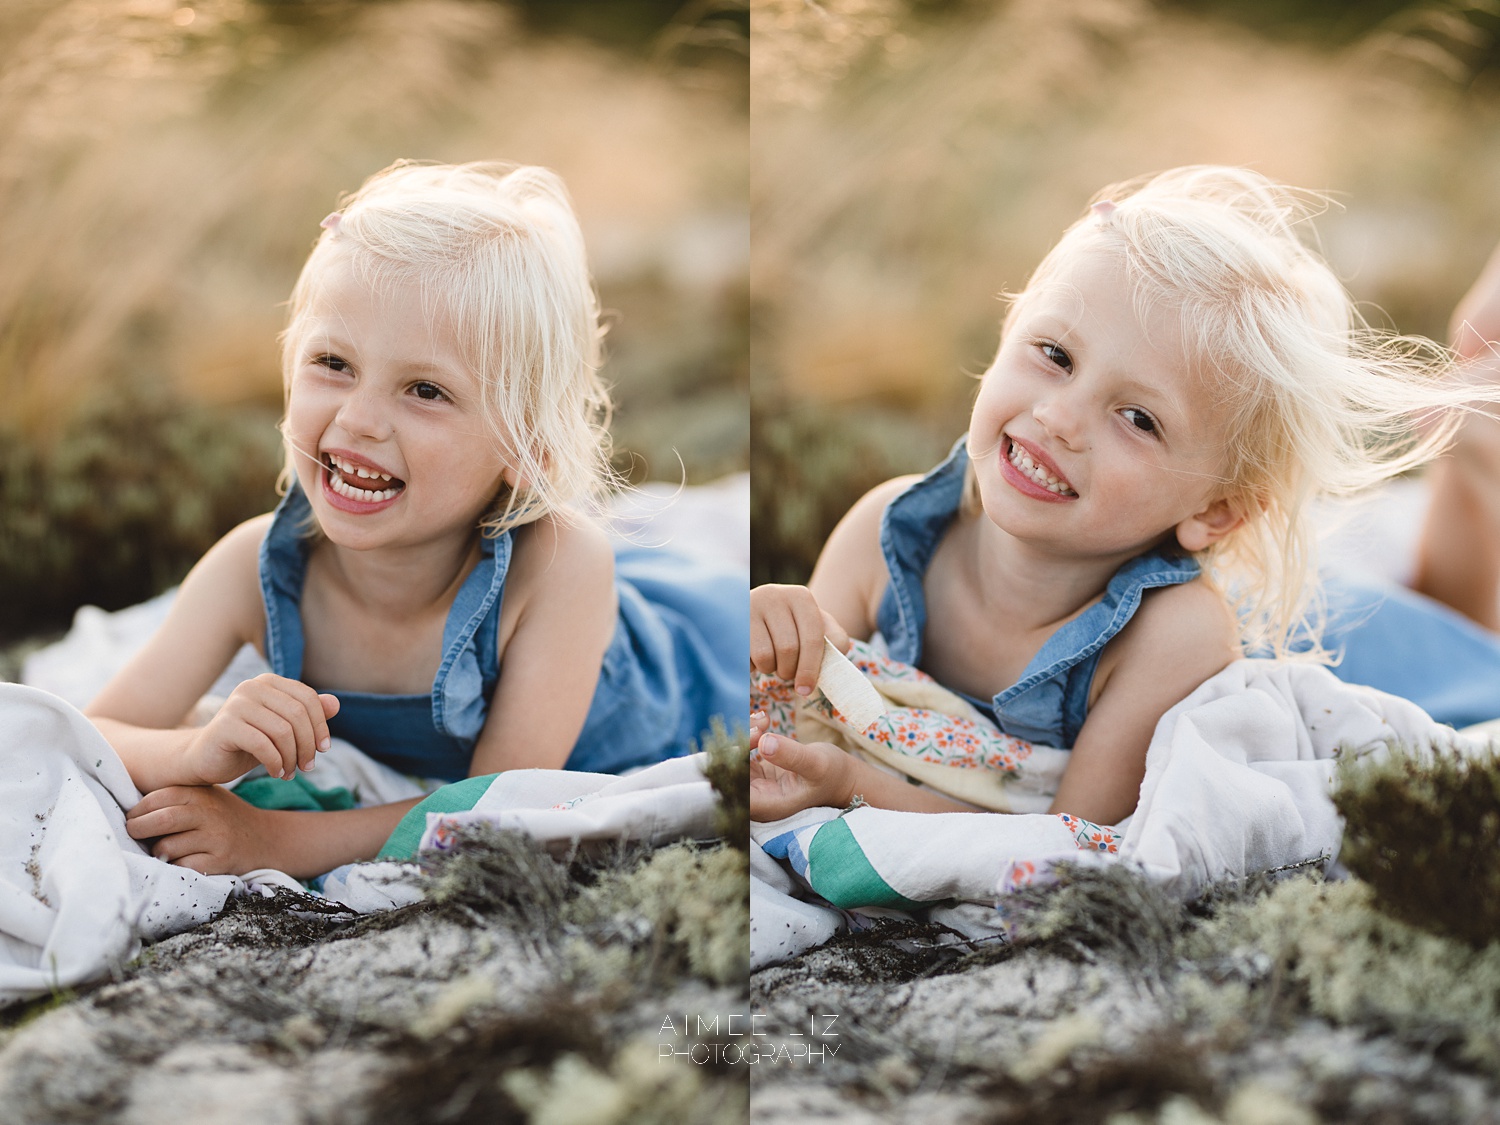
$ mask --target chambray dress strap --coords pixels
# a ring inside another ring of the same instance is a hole
[[[1005,732],[1038,744],[1071,748],[1086,718],[1089,693],[1102,649],[1132,618],[1146,590],[1185,583],[1200,575],[1200,566],[1193,558],[1156,550],[1127,561],[1110,580],[1101,599],[1051,635],[1014,685],[995,695],[991,704],[997,722]]]
[[[314,525],[310,505],[295,479],[290,489],[277,506],[259,553],[259,577],[266,613],[265,656],[273,673],[292,679],[300,679],[304,652],[304,641],[300,611],[300,600],[306,572],[305,540]]]
[[[508,530],[496,538],[481,537],[481,557],[458,592],[445,624],[442,661],[434,680],[432,696],[432,720],[438,731],[472,743],[484,727],[490,699],[499,676],[498,634],[499,610],[514,544]]]
[[[481,557],[462,584],[445,621],[442,659],[430,693],[397,695],[336,690],[342,707],[329,724],[331,733],[348,740],[374,758],[405,773],[456,780],[467,776],[473,748],[485,720],[490,697],[499,678],[498,633],[499,607],[511,557],[512,541],[508,532],[496,539],[481,539]],[[312,517],[309,502],[295,483],[277,509],[260,551],[260,580],[267,614],[266,653],[274,673],[301,680],[305,638],[300,611]]]
[[[958,511],[963,492],[967,464],[966,437],[961,437],[941,464],[896,496],[883,512],[880,528],[880,543],[890,577],[877,612],[876,624],[892,659],[919,666],[927,614],[923,581],[939,540]]]
[[[1198,576],[1201,568],[1193,558],[1157,549],[1130,560],[1111,578],[1100,600],[1050,636],[1014,685],[989,700],[970,700],[991,715],[1005,732],[1044,745],[1070,749],[1086,717],[1089,692],[1102,648],[1129,622],[1147,589],[1180,584]],[[890,577],[875,621],[893,659],[920,666],[927,615],[923,582],[937,545],[958,510],[963,493],[968,459],[964,438],[959,439],[944,462],[894,498],[882,515],[880,541]]]

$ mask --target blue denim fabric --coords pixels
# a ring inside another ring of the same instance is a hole
[[[1352,574],[1327,575],[1323,583],[1329,616],[1323,644],[1342,659],[1330,670],[1343,681],[1368,686],[1412,700],[1438,721],[1460,727],[1500,717],[1500,638],[1448,607],[1407,588]]]
[[[1007,733],[1034,743],[1071,749],[1086,716],[1089,692],[1102,648],[1129,622],[1147,589],[1181,584],[1198,576],[1201,568],[1193,558],[1157,550],[1131,559],[1113,575],[1100,601],[1057,630],[1041,647],[1015,684],[986,701],[969,699]],[[890,578],[877,614],[877,626],[894,659],[920,666],[927,617],[923,580],[937,545],[959,508],[968,460],[963,438],[941,465],[893,499],[882,516],[880,539]]]
[[[615,551],[619,619],[583,729],[564,768],[614,773],[690,752],[715,715],[743,727],[748,659],[748,586],[743,575],[714,570],[663,551],[624,547]],[[443,656],[430,694],[390,695],[339,690],[336,685],[313,685],[337,694],[342,707],[329,724],[331,732],[401,772],[454,781],[468,776],[471,757],[499,677],[498,622],[512,548],[511,534],[481,540],[481,557],[456,595],[444,628]],[[266,657],[275,674],[301,679],[304,643],[299,604],[306,571],[306,530],[311,524],[310,503],[295,483],[277,509],[260,552],[260,580],[267,612]]]

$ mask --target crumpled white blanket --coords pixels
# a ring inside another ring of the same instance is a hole
[[[949,896],[993,904],[1006,890],[1046,876],[1051,864],[1083,858],[1092,863],[1128,863],[1188,899],[1212,882],[1319,857],[1337,858],[1343,828],[1329,795],[1336,753],[1380,754],[1393,744],[1482,752],[1489,744],[1437,723],[1411,702],[1372,689],[1345,684],[1322,667],[1301,663],[1243,659],[1217,674],[1161,718],[1149,747],[1139,803],[1127,822],[1117,854],[1059,848],[1055,817],[992,813],[937,815],[859,808],[845,815],[834,809],[807,810],[790,821],[752,827],[756,843],[788,854],[781,863],[760,852],[752,865],[752,966],[756,968],[795,956],[858,920],[856,904],[844,900],[840,908],[805,899],[805,889],[844,884],[820,878],[810,844],[823,825],[842,820],[837,848],[824,849],[845,864],[850,855],[884,887],[917,902]],[[1035,843],[1029,845],[1025,822],[1036,821]],[[875,886],[867,876],[858,887]]]
[[[0,684],[0,899],[0,1005],[80,984],[135,956],[143,938],[153,939],[197,925],[216,914],[242,881],[234,876],[206,876],[153,859],[126,831],[124,812],[142,798],[118,757],[95,727],[70,705],[45,691],[14,684]]]
[[[159,939],[213,918],[232,894],[268,893],[278,888],[303,890],[299,882],[278,871],[255,871],[244,876],[207,876],[154,859],[125,829],[125,811],[142,798],[115,752],[83,714],[58,697],[28,686],[0,683],[0,1001],[0,1006],[90,981],[135,957],[144,940]],[[478,820],[527,833],[562,850],[581,840],[636,840],[654,843],[714,837],[715,795],[702,772],[703,754],[662,762],[627,777],[557,770],[518,770],[499,775],[467,811],[428,815],[422,847],[451,847],[454,831]],[[322,895],[363,914],[417,902],[424,892],[420,871],[413,863],[379,862],[344,866],[323,878]],[[335,743],[314,775],[319,784],[357,786],[366,804],[421,794],[422,786],[366,758],[346,743]]]

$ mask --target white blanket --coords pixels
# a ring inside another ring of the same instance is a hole
[[[1213,882],[1308,859],[1337,857],[1343,829],[1329,794],[1336,753],[1381,754],[1392,744],[1480,752],[1488,745],[1433,721],[1410,701],[1342,682],[1321,666],[1244,659],[1222,671],[1162,717],[1149,747],[1139,802],[1115,854],[1076,846],[1053,815],[983,813],[933,815],[861,808],[845,814],[833,809],[809,810],[784,822],[753,826],[753,838],[765,850],[752,870],[760,875],[752,889],[752,966],[775,963],[813,946],[858,918],[863,907],[929,903],[952,898],[991,904],[1019,885],[1047,878],[1050,867],[1060,862],[1128,863],[1188,899]],[[806,888],[828,903],[800,901],[764,875],[773,855]]]
[[[125,831],[125,811],[142,798],[115,752],[87,719],[64,700],[36,688],[0,683],[0,1006],[91,981],[136,956],[142,943],[190,928],[217,915],[231,894],[268,893],[278,887],[301,890],[300,883],[279,871],[258,871],[244,876],[206,876],[155,859]],[[515,770],[499,775],[467,811],[428,814],[421,847],[451,848],[455,831],[478,821],[525,832],[561,851],[578,841],[629,840],[651,843],[715,837],[716,796],[702,772],[704,754],[662,762],[626,777],[555,770]],[[386,910],[420,900],[425,885],[419,868],[413,863],[381,862],[343,866],[322,880],[323,895],[360,913]],[[312,778],[319,784],[357,786],[366,804],[420,794],[421,786],[371,761],[346,743],[336,742]]]
[[[114,750],[82,715],[57,697],[30,687],[0,683],[0,891],[0,1005],[82,983],[135,956],[142,941],[186,929],[215,915],[242,881],[232,876],[207,877],[154,859],[126,833],[124,811],[141,799]]]

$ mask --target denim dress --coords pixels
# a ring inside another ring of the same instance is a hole
[[[1146,590],[1185,583],[1200,575],[1200,565],[1191,557],[1156,549],[1129,560],[1111,578],[1100,600],[1051,635],[1014,684],[987,701],[966,697],[1006,733],[1040,745],[1071,749],[1086,717],[1090,689],[1103,647],[1131,620]],[[877,612],[877,626],[893,659],[920,666],[927,617],[923,581],[936,547],[958,510],[963,493],[968,458],[964,439],[959,439],[946,461],[892,499],[882,516],[880,540],[890,579]]]
[[[1412,700],[1438,721],[1462,727],[1500,717],[1500,638],[1448,607],[1409,589],[1350,573],[1326,573],[1321,581],[1328,614],[1322,641],[1337,662],[1329,669],[1344,682],[1371,687]],[[1101,648],[1129,621],[1145,589],[1188,581],[1200,572],[1193,558],[1156,551],[1132,559],[1114,574],[1101,600],[1051,636],[1015,684],[988,701],[972,700],[1008,733],[1040,744],[1071,748],[1085,716],[1089,690]],[[926,617],[922,580],[938,541],[958,509],[968,458],[961,438],[946,461],[891,501],[882,519],[881,544],[891,578],[876,618],[894,659],[919,665]]]
[[[743,575],[710,568],[657,549],[616,547],[616,575],[619,615],[584,727],[566,763],[566,769],[613,774],[690,752],[715,716],[743,727],[746,704],[745,671],[748,661],[748,589]],[[340,690],[336,684],[310,685],[337,695],[341,706],[328,728],[373,758],[404,773],[452,781],[465,778],[502,669],[498,651],[499,616],[513,545],[508,533],[481,540],[481,557],[456,594],[444,627],[441,661],[429,694],[391,695]],[[267,614],[265,652],[273,673],[301,680],[304,646],[300,601],[306,570],[312,514],[307,498],[295,483],[275,512],[260,552],[260,581]]]

